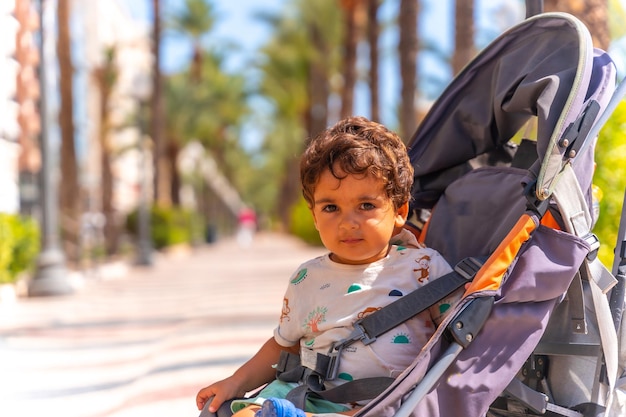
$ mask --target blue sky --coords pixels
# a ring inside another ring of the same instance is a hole
[[[262,23],[254,19],[255,14],[258,10],[279,12],[286,0],[265,0],[261,2],[257,0],[213,0],[216,9],[217,19],[211,36],[217,41],[234,42],[241,46],[240,53],[232,54],[233,62],[229,63],[234,66],[240,65],[266,40],[269,33],[268,28]],[[189,62],[191,51],[189,43],[180,37],[169,34],[165,34],[163,42],[163,70],[167,73],[176,71]],[[152,13],[151,6],[152,2],[147,0],[117,0],[129,9],[132,15],[141,21],[150,21]],[[162,10],[177,10],[184,5],[184,0],[162,0]]]

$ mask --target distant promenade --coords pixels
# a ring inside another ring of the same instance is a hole
[[[230,238],[184,252],[156,256],[154,266],[147,268],[119,265],[76,281],[80,286],[75,294],[61,297],[21,298],[14,302],[0,300],[0,417],[194,417],[198,415],[194,402],[195,394],[202,386],[226,376],[252,355],[270,335],[282,308],[282,296],[290,275],[302,261],[324,253],[323,248],[310,247],[292,237],[278,234],[260,233],[249,248],[241,248]]]

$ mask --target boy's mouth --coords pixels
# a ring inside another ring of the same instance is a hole
[[[354,244],[362,242],[365,239],[354,237],[349,237],[351,238],[346,238],[340,239],[340,242],[346,244]]]

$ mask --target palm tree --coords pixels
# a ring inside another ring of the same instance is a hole
[[[281,179],[277,185],[277,203],[274,207],[283,226],[289,225],[290,209],[299,197],[298,168],[297,156],[301,153],[307,133],[305,128],[311,121],[310,111],[316,111],[311,108],[311,84],[310,73],[312,53],[305,26],[298,22],[286,19],[276,21],[276,33],[262,51],[265,58],[260,66],[263,75],[259,88],[261,95],[269,98],[274,106],[273,127],[266,137],[265,151],[271,159],[267,162],[272,165],[272,177]],[[317,98],[317,104],[321,104],[322,98]],[[320,109],[326,109],[325,102]]]
[[[454,75],[458,74],[465,65],[472,59],[475,54],[474,33],[474,0],[456,0],[455,5],[455,41],[454,50],[452,58],[452,69]]]
[[[211,4],[204,0],[185,0],[185,6],[179,13],[174,15],[171,20],[172,29],[191,38],[193,45],[193,52],[191,69],[190,73],[193,81],[197,82],[201,82],[202,61],[203,51],[201,42],[201,38],[211,30],[215,21],[213,10]]]
[[[210,31],[214,23],[212,6],[204,0],[185,0],[185,5],[179,13],[173,15],[169,22],[172,29],[179,33],[192,38],[193,51],[189,74],[189,79],[194,84],[198,85],[203,79],[203,59],[204,53],[201,41],[202,37]],[[169,178],[167,182],[169,199],[173,205],[178,206],[180,202],[179,191],[181,182],[177,167],[177,159],[185,136],[180,136],[183,132],[172,128],[172,120],[177,120],[180,109],[185,108],[195,114],[205,104],[195,103],[202,106],[191,109],[187,106],[174,105],[166,105],[168,111],[165,137],[162,139],[165,143],[162,149],[164,162],[163,175],[167,174]],[[180,90],[173,90],[172,86],[168,86],[167,96],[178,104],[176,92]],[[182,103],[187,104],[184,99]],[[174,112],[172,116],[169,115]]]
[[[205,51],[202,59],[204,63],[201,76],[204,81],[201,85],[196,85],[182,78],[183,74],[179,74],[177,79],[172,79],[172,88],[168,90],[168,97],[172,97],[173,103],[167,107],[172,117],[168,114],[168,135],[169,128],[179,126],[174,130],[186,139],[192,138],[199,141],[212,153],[222,172],[228,177],[231,172],[230,165],[227,156],[230,148],[237,143],[238,131],[243,119],[248,113],[246,82],[242,75],[230,74],[223,70],[224,60],[222,56],[214,52]]]
[[[216,53],[203,50],[201,79],[205,82],[198,84],[190,81],[189,72],[185,71],[168,77],[165,84],[165,92],[167,99],[166,126],[167,152],[172,177],[170,193],[173,205],[180,205],[179,193],[181,181],[177,167],[178,156],[181,149],[190,141],[199,141],[215,160],[220,171],[233,183],[237,180],[237,165],[246,163],[240,156],[238,140],[243,118],[248,114],[247,94],[244,76],[226,73],[223,69],[223,57]],[[231,158],[232,153],[237,153],[238,158]]]
[[[60,203],[61,225],[64,249],[69,261],[77,262],[79,257],[78,245],[79,241],[80,201],[80,190],[78,180],[78,172],[74,139],[73,108],[73,68],[71,58],[71,44],[69,18],[70,12],[70,0],[58,0],[57,5],[58,32],[57,47],[57,54],[59,62],[60,110],[59,119],[61,135],[61,153],[60,157],[61,173],[61,178],[59,190]]]
[[[400,114],[399,116],[400,124],[399,134],[407,142],[417,126],[415,100],[417,89],[417,77],[418,25],[418,0],[400,0],[398,23],[399,21],[399,45],[398,49],[400,58],[400,68],[402,84],[401,91]]]

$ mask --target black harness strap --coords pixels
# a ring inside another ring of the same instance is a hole
[[[400,298],[392,303],[356,322],[358,326],[362,328],[365,334],[364,344],[369,344],[379,336],[383,334],[428,308],[471,281],[484,262],[472,257],[461,260],[455,267],[454,271],[429,282],[425,285]]]
[[[349,337],[334,344],[328,356],[317,353],[315,361],[307,366],[302,365],[300,356],[284,352],[277,366],[277,379],[289,382],[299,381],[304,383],[289,392],[287,399],[303,410],[307,395],[313,394],[335,403],[350,403],[374,398],[386,389],[395,379],[387,377],[364,378],[350,381],[330,389],[325,389],[324,380],[334,380],[337,376],[341,352],[348,346],[359,340],[366,345],[372,343],[376,338],[425,310],[471,281],[485,261],[471,257],[464,259],[457,264],[453,271],[430,282],[388,305],[355,322],[353,332]]]
[[[355,342],[360,340],[363,344],[367,345],[375,341],[377,337],[383,334],[420,313],[471,281],[485,261],[471,256],[460,261],[455,267],[453,271],[432,281],[388,305],[355,322],[353,332],[349,337],[334,344],[329,354],[331,360],[326,379],[332,380],[337,377],[340,355],[343,349]]]
[[[311,381],[310,377],[305,383],[291,390],[285,398],[290,401],[297,407],[304,410],[306,400],[309,395],[314,395],[335,403],[348,403],[372,399],[381,393],[390,386],[394,379],[390,377],[374,377],[357,379],[329,389],[324,389],[323,385],[319,387],[319,381]]]

